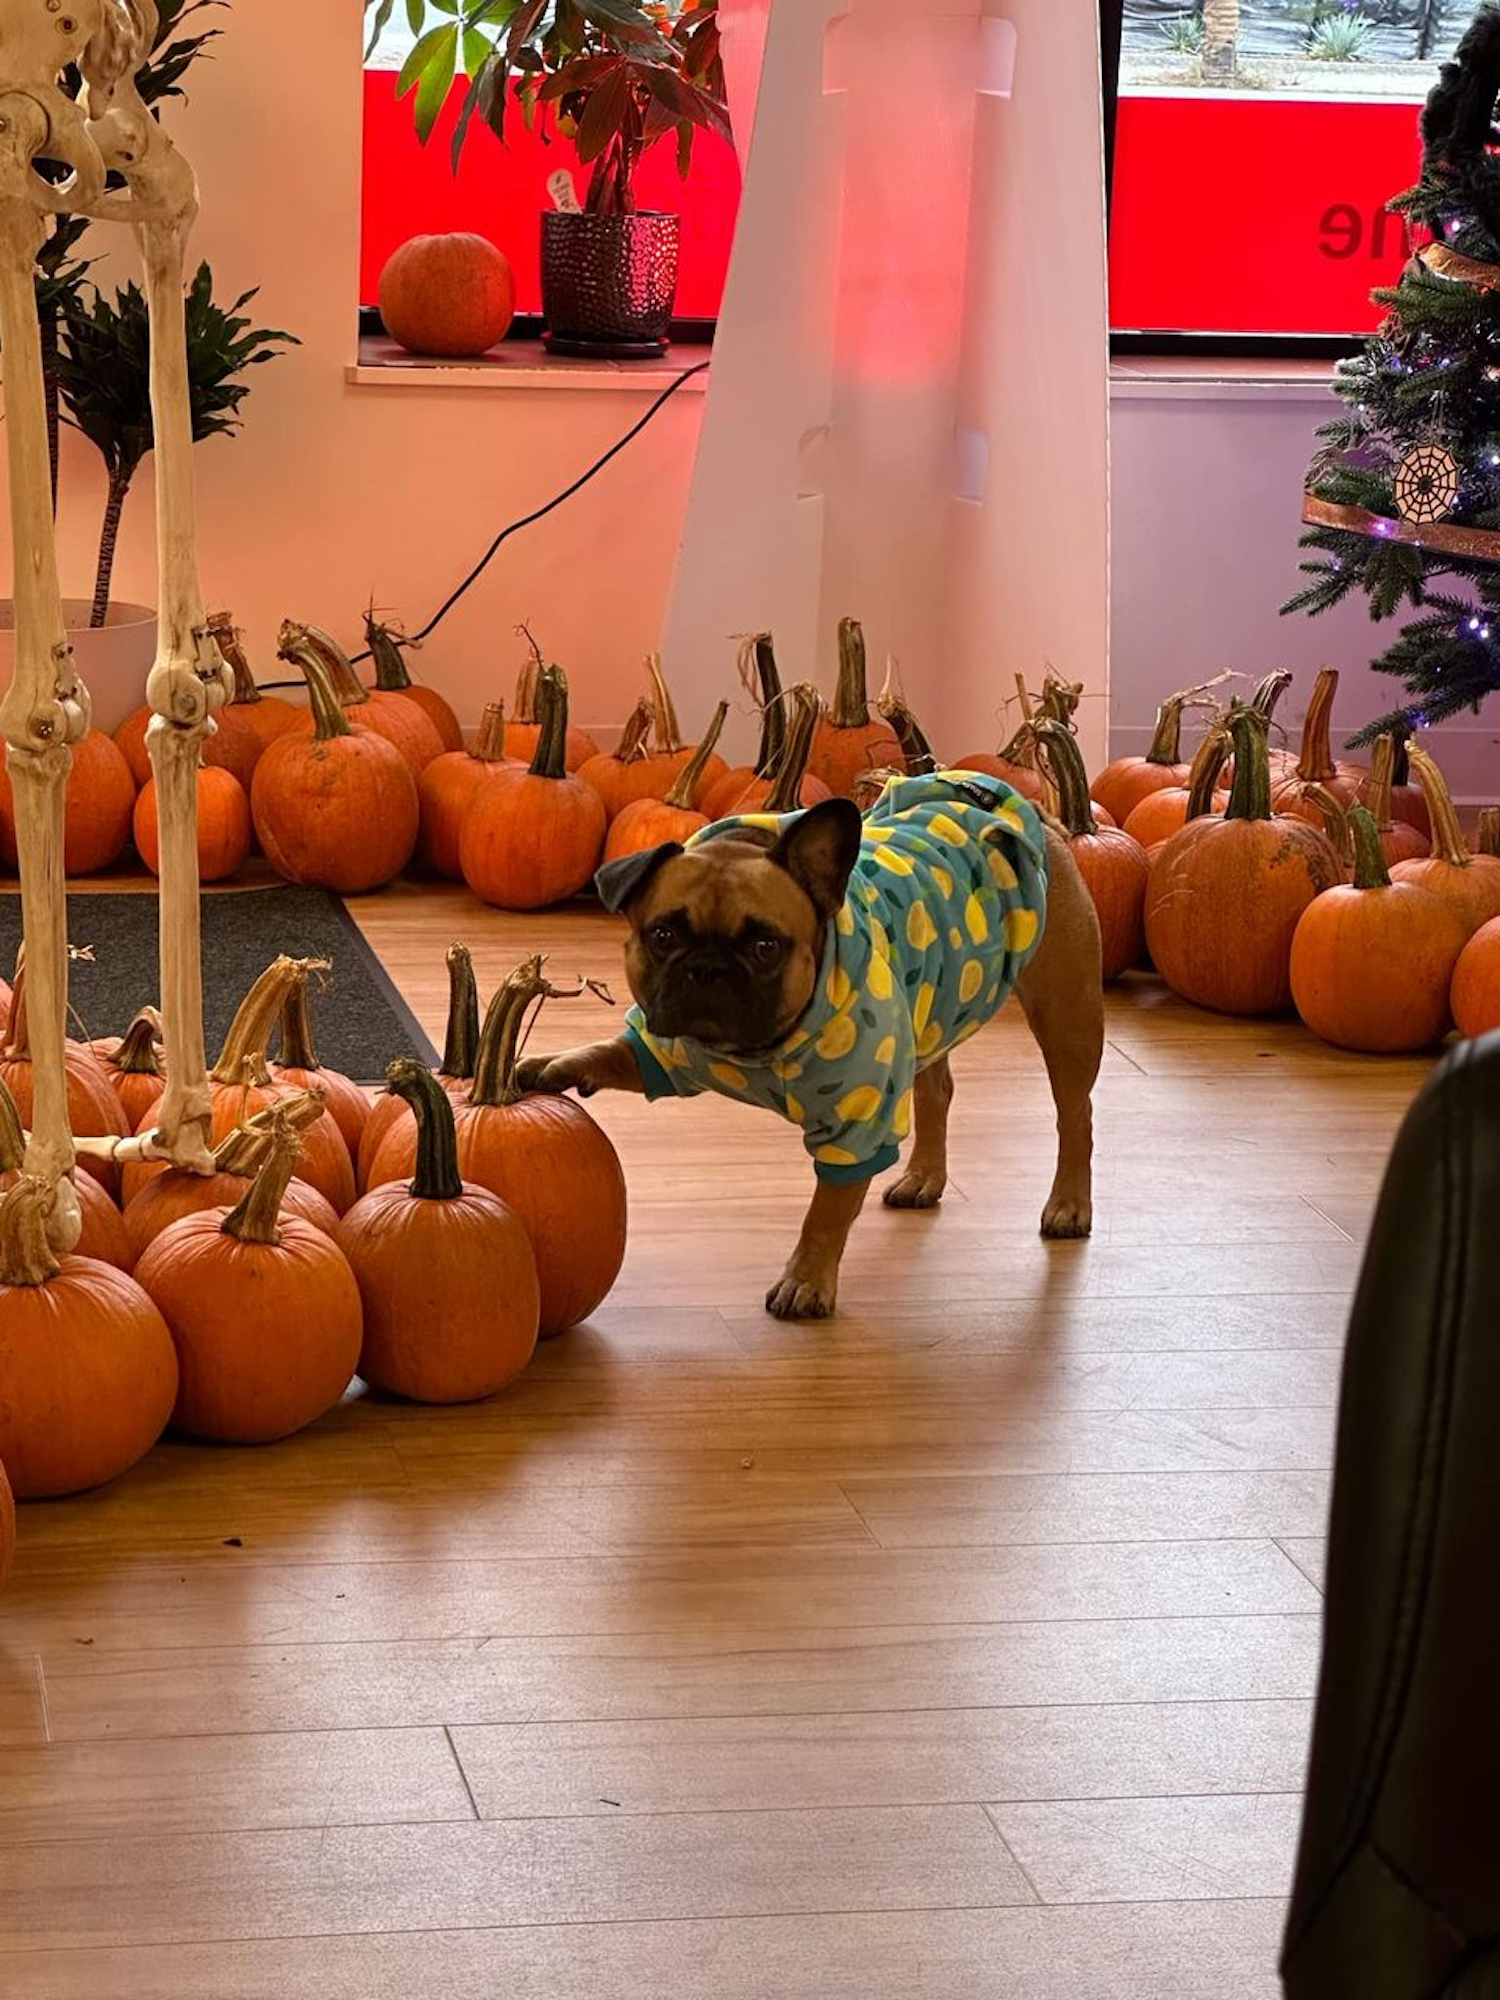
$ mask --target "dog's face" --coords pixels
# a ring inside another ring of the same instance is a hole
[[[747,1053],[773,1046],[791,1032],[809,1005],[823,958],[827,924],[841,906],[859,848],[861,818],[851,802],[831,799],[802,816],[782,838],[747,828],[742,835],[722,836],[688,852],[673,843],[605,866],[596,878],[605,907],[626,912],[632,928],[626,955],[628,981],[652,1034],[664,1039],[687,1037],[726,1053]]]

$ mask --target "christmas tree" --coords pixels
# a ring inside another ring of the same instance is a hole
[[[1477,705],[1500,685],[1500,157],[1495,115],[1500,86],[1500,0],[1486,1],[1429,96],[1422,118],[1423,160],[1420,182],[1389,205],[1409,223],[1415,248],[1397,284],[1374,295],[1387,317],[1359,355],[1340,363],[1334,384],[1346,413],[1323,427],[1304,498],[1305,548],[1315,552],[1300,568],[1313,580],[1282,608],[1319,614],[1362,589],[1378,622],[1409,606],[1415,613],[1373,667],[1405,683],[1407,701],[1354,739],[1361,743],[1388,729],[1407,733]]]

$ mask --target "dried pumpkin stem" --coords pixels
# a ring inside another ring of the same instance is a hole
[[[619,743],[611,754],[616,762],[623,764],[641,761],[649,755],[648,745],[655,719],[651,703],[643,697],[638,702],[624,725]]]
[[[877,712],[890,726],[900,745],[907,772],[911,775],[924,775],[937,770],[938,762],[928,739],[903,696],[889,691],[882,693],[876,703]]]
[[[1353,865],[1355,856],[1348,811],[1341,801],[1322,784],[1314,782],[1305,786],[1304,796],[1318,806],[1323,818],[1325,831],[1343,866],[1347,869]]]
[[[47,1226],[55,1201],[55,1190],[51,1182],[39,1176],[23,1176],[0,1200],[0,1280],[8,1285],[35,1288],[43,1285],[60,1271],[60,1262],[48,1239]]]
[[[278,1114],[298,1134],[317,1121],[326,1110],[326,1093],[321,1086],[310,1086],[291,1093],[242,1120],[214,1149],[214,1171],[250,1178],[258,1172],[270,1154]]]
[[[308,964],[298,963],[296,974],[287,988],[280,1009],[279,1062],[282,1067],[314,1071],[321,1067],[316,1054],[308,997]]]
[[[264,1084],[270,1081],[264,1053],[288,989],[297,976],[298,962],[284,955],[270,964],[254,983],[238,1007],[210,1076],[212,1080],[226,1085]]]
[[[789,697],[792,709],[781,758],[773,778],[764,809],[770,813],[786,813],[798,810],[802,803],[801,793],[817,727],[822,714],[822,700],[811,683],[801,683],[792,689]]]
[[[400,646],[396,641],[389,626],[376,619],[372,608],[366,615],[365,634],[375,671],[375,687],[381,691],[402,692],[410,689],[413,684]]]
[[[661,654],[653,653],[646,658],[646,672],[650,683],[656,745],[659,754],[670,756],[675,755],[685,748],[674,703],[664,676]]]
[[[1181,734],[1183,713],[1189,697],[1188,692],[1179,692],[1168,697],[1159,707],[1153,736],[1144,758],[1145,763],[1157,765],[1175,765],[1180,763]]]
[[[1096,834],[1098,827],[1093,812],[1086,771],[1076,737],[1065,722],[1042,716],[1034,725],[1037,737],[1048,762],[1058,797],[1058,815],[1070,837],[1075,838]]]
[[[721,701],[702,740],[688,763],[684,765],[664,799],[665,805],[682,810],[692,810],[696,792],[710,759],[713,755],[728,714],[728,701]]]
[[[503,702],[492,702],[485,705],[475,740],[469,752],[470,756],[481,762],[498,762],[504,758],[506,721]]]
[[[453,1107],[446,1093],[429,1070],[408,1058],[395,1060],[386,1071],[386,1090],[404,1100],[414,1112],[417,1128],[416,1168],[408,1190],[413,1198],[423,1200],[454,1201],[464,1193],[459,1164]]]
[[[1300,754],[1296,768],[1297,776],[1305,782],[1325,782],[1338,774],[1331,747],[1331,715],[1340,677],[1336,670],[1325,668],[1319,672],[1305,717]]]
[[[567,683],[563,668],[552,664],[538,676],[537,699],[539,734],[530,772],[532,776],[560,780],[567,776],[566,747],[568,724]]]
[[[220,1226],[223,1233],[242,1241],[274,1245],[280,1242],[278,1218],[289,1182],[302,1151],[301,1141],[280,1105],[273,1107],[269,1154],[246,1193]]]
[[[786,722],[782,686],[771,632],[750,634],[742,642],[739,663],[740,680],[756,700],[761,719],[761,737],[754,775],[762,780],[772,778],[785,742]]]
[[[155,1008],[147,1007],[139,1010],[127,1028],[110,1060],[113,1068],[125,1073],[159,1077],[162,1073],[158,1045],[162,1030],[161,1016]]]
[[[345,706],[357,706],[368,701],[369,693],[355,672],[347,655],[329,633],[318,627],[286,620],[279,633],[278,656],[303,671],[305,678],[309,665],[320,668],[337,700]]]
[[[1072,728],[1073,720],[1083,695],[1083,683],[1066,683],[1049,668],[1045,675],[1040,708],[1043,716]]]
[[[1227,725],[1221,720],[1208,730],[1199,744],[1189,772],[1186,819],[1190,821],[1213,812],[1216,789],[1230,752],[1230,738]]]
[[[1386,733],[1375,740],[1372,747],[1369,778],[1366,790],[1366,805],[1378,829],[1385,832],[1392,827],[1392,796],[1396,758],[1396,745],[1392,734]]]
[[[1478,826],[1477,851],[1487,856],[1500,858],[1500,807],[1486,807],[1480,811]]]
[[[464,943],[453,943],[447,952],[446,960],[449,982],[449,1000],[445,1045],[439,1073],[450,1078],[465,1080],[474,1076],[480,1029],[477,987],[470,950]]]
[[[1420,783],[1427,802],[1432,825],[1432,855],[1457,867],[1468,867],[1472,861],[1447,784],[1435,762],[1422,746],[1414,741],[1408,741],[1409,762]]]
[[[1391,887],[1391,880],[1380,830],[1373,814],[1362,806],[1355,806],[1342,817],[1352,842],[1354,871],[1353,885],[1356,889],[1365,890]]]
[[[856,728],[868,725],[871,719],[869,710],[866,645],[861,623],[852,616],[840,619],[838,631],[839,663],[831,721],[837,728]]]
[[[1255,689],[1250,705],[1270,721],[1283,695],[1293,682],[1293,676],[1290,671],[1284,669],[1275,671],[1263,677]]]
[[[295,628],[301,636],[288,636],[292,629],[284,626],[279,656],[299,668],[307,685],[314,724],[314,734],[319,743],[354,733],[322,657],[305,628]]]
[[[1271,818],[1270,779],[1268,748],[1268,718],[1252,708],[1237,702],[1232,705],[1228,722],[1234,750],[1234,781],[1225,819],[1264,820]]]
[[[524,961],[502,983],[491,1000],[481,1036],[469,1102],[474,1105],[506,1105],[519,1101],[523,1094],[518,1086],[516,1075],[527,1018],[533,1005],[549,996],[553,990],[544,976],[544,957],[538,953]]]
[[[18,1173],[24,1164],[25,1134],[18,1108],[8,1087],[0,1080],[0,1173]]]
[[[29,1030],[26,995],[26,972],[24,963],[19,958],[13,978],[7,1022],[5,1054],[25,1060],[29,1058]]]
[[[1392,786],[1407,786],[1410,782],[1410,769],[1407,732],[1405,727],[1398,725],[1387,732],[1387,739],[1391,744],[1393,749]]]
[[[243,645],[243,633],[235,625],[232,613],[222,610],[211,615],[207,623],[207,630],[225,663],[229,665],[234,678],[233,706],[253,705],[265,699],[254,679]]]

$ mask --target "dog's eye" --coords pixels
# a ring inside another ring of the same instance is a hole
[[[667,924],[657,924],[651,928],[648,934],[648,941],[652,948],[661,952],[669,951],[675,942],[675,933],[672,926]]]
[[[763,965],[771,965],[779,961],[783,955],[784,946],[781,940],[771,937],[762,937],[756,940],[753,948],[756,959]]]

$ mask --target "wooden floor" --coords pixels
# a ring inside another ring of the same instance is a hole
[[[549,1345],[514,1392],[486,1406],[438,1412],[355,1398],[310,1434],[260,1453],[168,1445],[106,1493],[23,1511],[20,1566],[0,1601],[0,1993],[14,2000],[1092,2000],[1270,2000],[1318,1645],[1320,1561],[1339,1339],[1369,1210],[1391,1135],[1425,1068],[1341,1058],[1290,1026],[1246,1026],[1194,1014],[1144,982],[1115,994],[1099,1104],[1098,1228],[1091,1244],[1043,1246],[1034,1231],[1050,1172],[1050,1106],[1034,1048],[1009,1014],[959,1056],[953,1188],[939,1218],[870,1211],[853,1239],[836,1323],[783,1327],[759,1309],[806,1199],[796,1133],[726,1104],[601,1103],[632,1186],[632,1245],[619,1291],[593,1324]],[[368,900],[357,914],[430,1028],[439,1028],[449,939],[470,939],[485,989],[527,948],[551,948],[555,974],[620,974],[616,928],[601,917],[509,921],[432,891]],[[593,1000],[551,1009],[536,1046],[566,1045],[607,1018]]]

